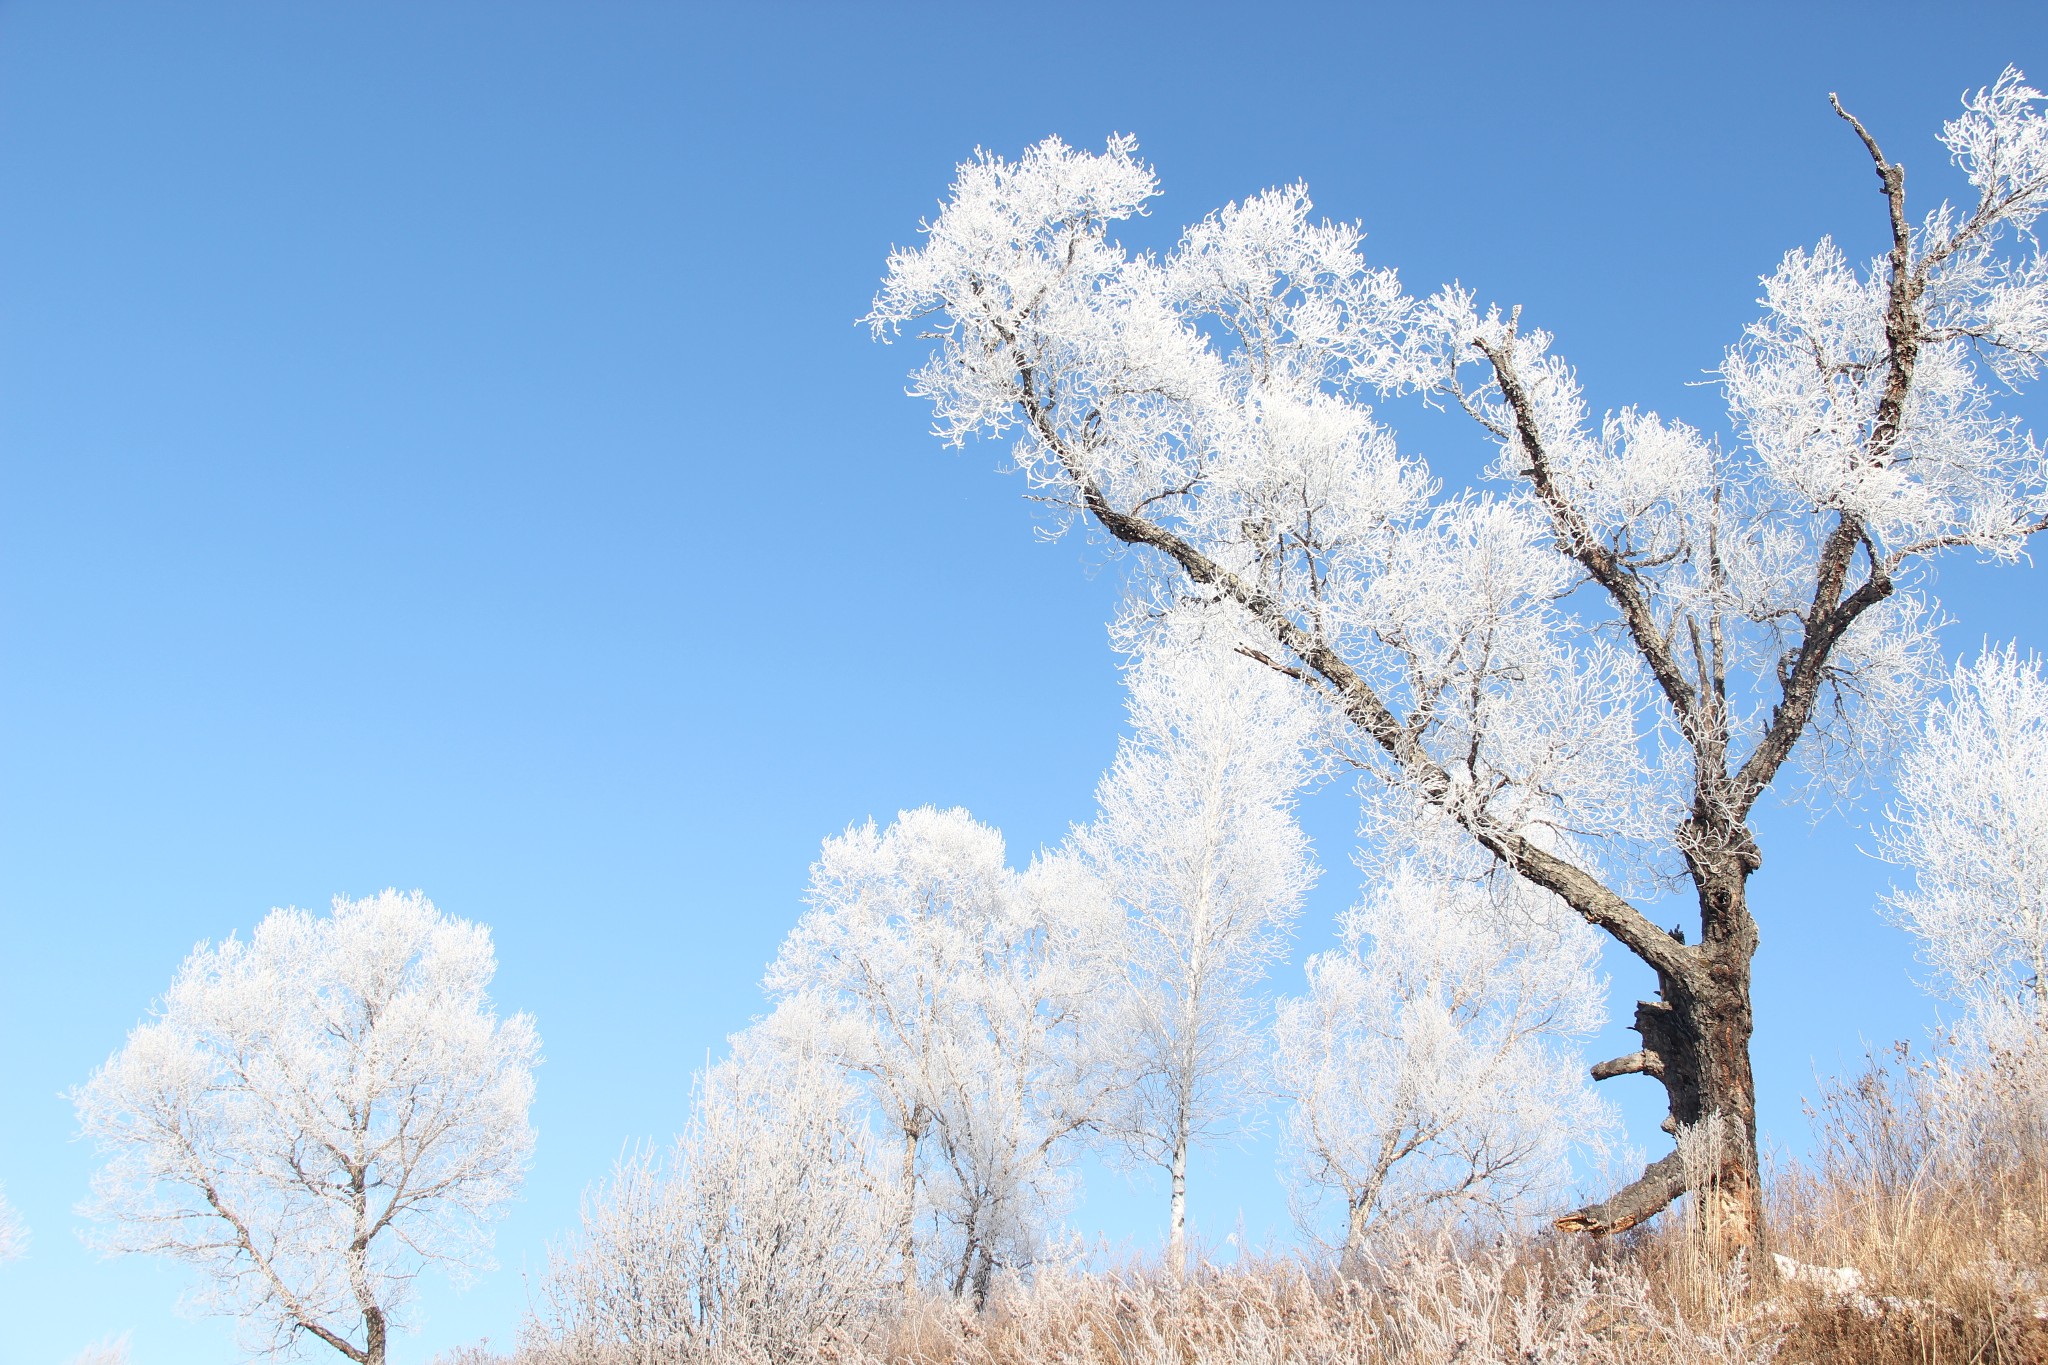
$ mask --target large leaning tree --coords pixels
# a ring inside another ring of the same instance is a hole
[[[1650,967],[1658,992],[1635,1012],[1642,1049],[1594,1068],[1596,1077],[1646,1073],[1666,1088],[1671,1132],[1707,1123],[1722,1134],[1697,1191],[1729,1249],[1762,1245],[1751,1062],[1751,968],[1759,937],[1746,889],[1762,858],[1750,817],[1773,786],[1852,782],[1923,697],[1934,659],[1928,562],[1949,550],[2013,561],[2048,516],[2048,462],[1996,397],[2034,374],[2048,339],[2048,265],[2030,231],[2048,201],[2048,127],[2040,95],[2009,69],[1942,130],[1975,202],[1909,215],[1904,171],[1855,117],[1835,105],[1879,179],[1890,250],[1860,267],[1830,241],[1789,253],[1764,284],[1763,313],[1728,350],[1719,372],[1729,428],[1717,437],[1633,407],[1594,418],[1547,334],[1453,286],[1421,298],[1363,259],[1356,227],[1314,221],[1302,186],[1271,190],[1210,214],[1165,255],[1126,251],[1109,233],[1157,191],[1128,137],[1093,155],[1048,139],[1012,162],[984,154],[964,165],[920,248],[895,251],[868,321],[882,335],[911,325],[935,344],[913,381],[946,441],[1008,433],[1035,494],[1147,555],[1156,606],[1188,601],[1237,613],[1241,648],[1324,697],[1398,801],[1447,813],[1504,869],[1555,895]],[[1463,409],[1498,449],[1485,488],[1445,493],[1378,421],[1367,400],[1402,393]],[[1686,1169],[1673,1152],[1612,1197],[1560,1219],[1563,1227],[1610,1233],[1640,1223],[1687,1190]],[[1644,913],[1649,899],[1689,885],[1699,922],[1689,943]]]

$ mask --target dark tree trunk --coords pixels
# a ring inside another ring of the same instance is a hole
[[[1757,1149],[1755,1092],[1749,1052],[1752,1031],[1751,966],[1759,942],[1756,926],[1746,907],[1746,879],[1757,862],[1753,844],[1741,838],[1726,841],[1719,855],[1691,854],[1692,871],[1700,896],[1703,942],[1693,951],[1696,969],[1681,977],[1659,971],[1659,999],[1638,1002],[1633,1028],[1644,1042],[1639,1052],[1593,1067],[1595,1080],[1636,1073],[1651,1075],[1665,1087],[1669,1113],[1662,1127],[1692,1145],[1652,1164],[1638,1180],[1609,1199],[1558,1219],[1558,1227],[1603,1235],[1623,1231],[1651,1217],[1689,1189],[1698,1201],[1699,1224],[1725,1254],[1745,1251],[1757,1266],[1765,1249],[1762,1189]]]
[[[992,1285],[994,1269],[993,1256],[986,1244],[978,1250],[972,1282],[973,1303],[977,1310],[985,1308]]]

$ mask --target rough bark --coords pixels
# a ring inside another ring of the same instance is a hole
[[[362,1358],[365,1365],[385,1365],[387,1342],[387,1324],[382,1310],[374,1307],[365,1310],[366,1348]]]
[[[972,1283],[973,1303],[977,1309],[985,1308],[992,1285],[994,1270],[994,1258],[989,1248],[983,1244],[976,1257]]]
[[[373,1231],[368,1221],[367,1164],[361,1154],[370,1116],[365,1109],[357,1133],[357,1156],[350,1168],[352,1202],[357,1234],[349,1247],[348,1258],[351,1286],[364,1322],[365,1344],[360,1354],[348,1353],[364,1365],[385,1365],[387,1326],[385,1312],[376,1302],[369,1275],[368,1248]]]
[[[1707,969],[1698,985],[1666,980],[1657,1000],[1638,1002],[1633,1028],[1644,1041],[1641,1051],[1593,1067],[1596,1081],[1628,1074],[1646,1074],[1663,1084],[1669,1105],[1664,1128],[1675,1133],[1720,1118],[1718,1151],[1709,1152],[1711,1170],[1689,1171],[1676,1151],[1651,1164],[1640,1178],[1611,1197],[1557,1219],[1559,1228],[1605,1235],[1624,1231],[1657,1214],[1701,1179],[1712,1205],[1703,1221],[1725,1252],[1763,1250],[1762,1192],[1757,1163],[1754,1087],[1749,1055],[1753,1018],[1750,996],[1750,966],[1757,940],[1754,924],[1739,905],[1722,911],[1723,938],[1702,944]]]

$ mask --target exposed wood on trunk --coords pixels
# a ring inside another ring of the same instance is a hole
[[[1592,1078],[1597,1081],[1610,1079],[1620,1075],[1641,1073],[1661,1077],[1664,1073],[1664,1061],[1660,1054],[1644,1049],[1626,1056],[1594,1065],[1591,1069]]]

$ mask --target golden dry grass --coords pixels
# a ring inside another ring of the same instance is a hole
[[[1714,1229],[1697,1227],[1685,1205],[1642,1230],[1607,1242],[1553,1235],[1490,1247],[1425,1236],[1381,1248],[1358,1276],[1343,1278],[1295,1259],[1200,1267],[1180,1278],[1146,1265],[1111,1270],[1053,1267],[1003,1281],[982,1310],[937,1294],[827,1334],[800,1358],[846,1365],[1480,1365],[2021,1365],[2048,1365],[2048,1120],[2025,1078],[1993,1066],[1972,1074],[1941,1073],[1900,1058],[1824,1090],[1814,1115],[1819,1144],[1809,1164],[1777,1173],[1770,1186],[1774,1254],[1765,1270],[1712,1257]],[[622,1343],[595,1353],[530,1336],[519,1365],[667,1365],[671,1358]],[[691,1360],[767,1361],[736,1341]],[[447,1359],[447,1365],[486,1365],[479,1351]]]

